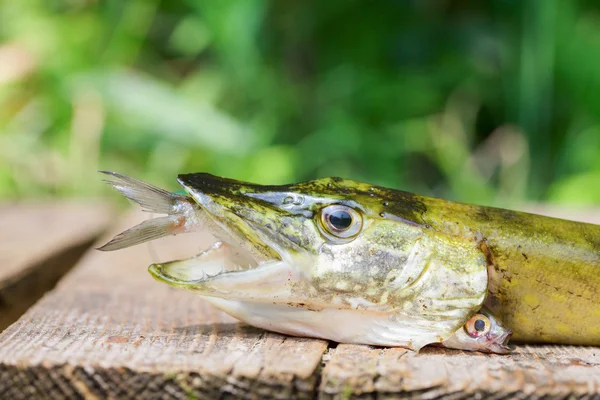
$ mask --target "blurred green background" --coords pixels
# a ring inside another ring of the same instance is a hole
[[[504,206],[529,201],[581,204],[600,203],[600,5],[599,1],[512,0],[474,1],[413,0],[347,1],[177,0],[1,0],[0,5],[0,198],[7,199],[53,196],[106,196],[110,191],[102,182],[98,169],[114,170],[176,191],[176,174],[201,171],[261,183],[284,183],[335,175],[430,195],[483,204]]]

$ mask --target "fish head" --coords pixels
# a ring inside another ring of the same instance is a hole
[[[258,185],[199,173],[178,176],[178,181],[208,216],[212,224],[211,231],[225,245],[212,252],[181,262],[157,264],[150,267],[151,274],[158,280],[207,296],[256,302],[299,305],[314,310],[331,308],[373,312],[383,317],[385,328],[378,339],[369,340],[374,344],[396,343],[391,338],[420,336],[424,344],[429,340],[441,341],[454,333],[483,301],[487,286],[486,261],[476,241],[446,236],[432,230],[420,217],[427,208],[419,196],[341,178],[326,178],[288,185]]]
[[[463,350],[502,354],[508,354],[511,350],[508,343],[512,335],[512,331],[504,326],[488,309],[482,308],[467,321],[464,326],[460,329],[449,339],[443,343],[444,346]]]
[[[211,232],[221,241],[238,252],[240,262],[246,264],[243,269],[252,269],[275,263],[286,264],[307,281],[327,281],[331,284],[342,286],[339,282],[342,276],[362,278],[367,270],[381,273],[402,266],[421,234],[420,224],[412,220],[417,213],[411,213],[409,220],[385,210],[391,205],[383,190],[363,183],[337,178],[326,178],[290,185],[271,186],[252,184],[202,173],[181,175],[177,178],[179,182],[210,218],[212,227]],[[409,207],[412,203],[406,199],[401,204]],[[402,210],[404,215],[415,210]]]

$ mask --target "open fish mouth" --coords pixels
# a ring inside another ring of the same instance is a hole
[[[499,343],[500,347],[508,351],[510,351],[510,347],[508,345],[513,333],[511,330],[509,330],[500,338]]]
[[[488,352],[499,354],[507,354],[511,352],[511,349],[508,344],[512,336],[513,332],[510,329],[506,332],[493,343],[492,342],[489,346]]]
[[[118,235],[99,249],[105,251],[117,250],[165,236],[202,230],[210,232],[217,240],[211,246],[197,255],[187,259],[151,265],[149,270],[153,277],[166,283],[188,289],[206,290],[206,283],[217,280],[222,285],[235,274],[239,275],[238,279],[232,280],[238,282],[243,278],[261,277],[268,280],[264,275],[254,271],[264,268],[267,274],[273,272],[273,264],[288,269],[282,261],[290,259],[288,249],[298,250],[297,237],[278,233],[280,229],[279,221],[286,220],[286,211],[277,207],[279,197],[275,187],[266,187],[213,176],[209,174],[195,174],[179,175],[178,180],[189,196],[169,192],[133,178],[113,172],[101,171],[110,177],[105,181],[126,197],[138,203],[147,211],[168,216],[150,219]],[[218,294],[218,290],[210,289],[211,293]],[[296,232],[292,228],[287,233]]]
[[[286,212],[261,198],[272,196],[272,191],[265,187],[212,176],[208,174],[179,175],[178,181],[197,204],[198,212],[204,216],[202,225],[218,240],[212,246],[196,256],[183,260],[150,265],[149,271],[156,280],[197,292],[209,292],[213,295],[261,300],[272,299],[276,289],[269,293],[264,289],[267,284],[280,286],[292,281],[292,276],[298,279],[300,271],[296,268],[298,261],[292,262],[292,253],[302,254],[301,250],[292,237],[281,234],[280,221],[288,219],[287,224],[293,223]],[[287,293],[287,288],[279,288]]]
[[[258,264],[252,259],[250,255],[240,250],[236,252],[227,244],[220,241],[217,241],[208,248],[197,255],[191,258],[163,263],[152,264],[149,268],[150,273],[156,278],[167,283],[176,285],[195,284],[208,281],[226,274],[248,271],[258,268]],[[232,253],[237,253],[235,258],[232,257]]]

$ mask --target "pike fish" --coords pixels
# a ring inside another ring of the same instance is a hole
[[[150,265],[149,272],[159,281],[197,294],[227,313],[251,325],[286,334],[321,338],[339,342],[403,347],[417,351],[430,344],[459,349],[507,354],[510,337],[522,341],[600,345],[600,302],[596,299],[600,284],[600,227],[524,213],[452,202],[340,178],[326,178],[289,185],[259,185],[198,173],[178,175],[178,180],[186,194],[174,194],[135,179],[112,172],[103,171],[113,187],[148,211],[166,215],[147,221],[116,236],[99,250],[112,251],[169,235],[207,229],[217,240],[211,247],[190,259]]]

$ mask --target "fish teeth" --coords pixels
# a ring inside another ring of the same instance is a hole
[[[229,271],[226,271],[224,267],[222,267],[220,271],[216,272],[215,274],[211,274],[207,273],[206,274],[208,278],[213,278],[222,274]]]

